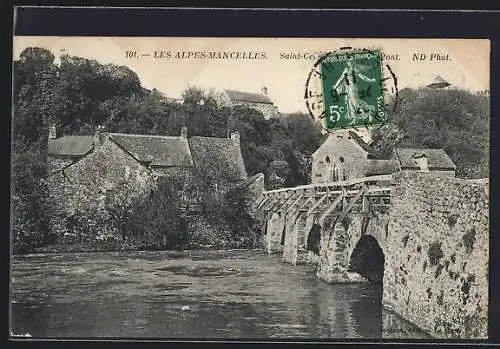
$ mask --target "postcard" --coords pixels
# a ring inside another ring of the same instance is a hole
[[[462,339],[479,340],[488,338],[490,79],[490,41],[486,39],[383,38],[128,37],[14,36],[13,83],[11,227],[11,337],[64,338],[245,339]]]

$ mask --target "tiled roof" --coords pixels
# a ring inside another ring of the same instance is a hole
[[[188,139],[177,136],[163,136],[110,133],[109,136],[118,146],[131,155],[137,160],[150,166],[165,167],[190,167],[195,166],[212,174],[217,178],[223,178],[227,180],[237,182],[248,177],[246,171],[238,140],[229,138],[199,137],[193,137]],[[81,157],[93,150],[93,136],[66,136],[49,141],[49,154],[54,155]]]
[[[390,174],[397,172],[398,168],[397,163],[393,160],[368,160],[368,162],[364,168],[364,174],[367,176],[381,175]]]
[[[140,135],[113,133],[109,137],[140,162],[144,162],[151,166],[160,166],[164,167],[177,166],[188,167],[193,165],[193,162],[187,139],[176,136],[164,136]]]
[[[347,152],[353,149],[353,144],[356,148],[356,145],[365,153],[368,158],[381,158],[382,155],[365,142],[363,140],[359,135],[352,131],[338,131],[329,135],[322,144],[312,155],[313,157],[322,147],[329,147],[334,148],[338,151],[343,152]]]
[[[419,168],[418,164],[414,161],[414,156],[421,156],[422,154],[426,154],[428,158],[428,165],[429,169],[449,169],[451,170],[456,168],[456,166],[443,149],[411,148],[396,148],[395,151],[396,159],[399,163],[402,169],[417,169]]]
[[[225,91],[229,97],[230,100],[234,102],[247,102],[258,103],[273,104],[273,103],[269,97],[263,94],[258,93],[254,93],[244,92],[233,90],[225,90]]]
[[[247,177],[245,166],[238,141],[230,138],[220,138],[196,136],[189,138],[189,143],[195,167],[203,170],[215,178],[223,178],[230,181],[238,181]]]
[[[55,156],[80,157],[90,152],[93,148],[93,136],[63,136],[56,139],[52,139],[48,141],[48,154]]]

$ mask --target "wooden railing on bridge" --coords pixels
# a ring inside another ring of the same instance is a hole
[[[326,217],[334,217],[336,222],[341,220],[348,214],[362,214],[369,218],[374,209],[391,205],[390,196],[392,175],[381,175],[356,179],[348,181],[303,185],[294,187],[265,191],[257,207],[267,215],[272,213],[297,215],[305,212],[307,216],[318,213],[319,223],[322,227]]]

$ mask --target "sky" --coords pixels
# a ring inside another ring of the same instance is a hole
[[[393,56],[398,55],[399,60],[384,60],[396,74],[399,88],[425,86],[438,74],[454,87],[474,91],[490,89],[490,42],[486,39],[388,39],[366,38],[361,39],[321,38],[186,38],[164,37],[14,37],[13,46],[14,60],[26,47],[41,47],[50,50],[56,57],[56,64],[60,55],[67,54],[96,60],[102,64],[112,63],[127,66],[138,74],[143,87],[150,89],[156,88],[170,98],[179,98],[188,85],[217,90],[231,89],[249,92],[260,92],[263,87],[267,87],[269,96],[283,113],[307,112],[303,98],[307,76],[314,63],[314,59],[307,58],[293,59],[283,59],[285,55],[306,53],[313,57],[315,52],[327,52],[347,46],[355,48],[379,48],[386,55]],[[175,53],[186,51],[244,52],[266,56],[266,59],[232,59],[154,58],[154,51]],[[438,55],[449,60],[430,60],[431,54]],[[137,57],[127,58],[126,51],[137,51]],[[426,54],[426,58],[422,60],[413,60],[414,55]]]

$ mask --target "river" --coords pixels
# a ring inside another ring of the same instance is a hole
[[[68,253],[13,256],[11,272],[11,331],[15,333],[28,333],[34,337],[126,337],[183,339],[188,338],[254,339],[275,338],[383,338],[382,324],[381,287],[369,284],[345,285],[330,285],[315,277],[316,266],[295,266],[283,263],[280,255],[270,255],[254,250],[229,250],[221,251]]]

